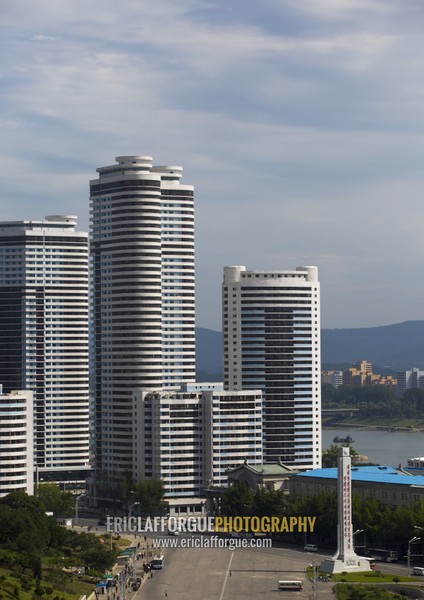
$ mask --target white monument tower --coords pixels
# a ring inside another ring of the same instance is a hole
[[[351,509],[351,460],[349,447],[340,447],[338,453],[338,486],[338,546],[336,554],[330,559],[325,559],[321,565],[321,570],[328,573],[340,573],[344,571],[363,571],[370,570],[370,562],[366,558],[360,557],[354,552]]]

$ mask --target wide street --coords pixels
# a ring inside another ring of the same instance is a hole
[[[303,580],[304,590],[296,593],[296,599],[305,600],[312,597],[312,585],[305,576],[305,568],[315,557],[318,565],[324,556],[316,556],[301,551],[284,548],[239,548],[232,550],[221,548],[200,548],[196,549],[174,548],[165,550],[166,562],[164,570],[153,571],[153,578],[147,578],[135,596],[135,600],[156,600],[167,597],[171,600],[231,600],[255,598],[274,599],[278,591],[278,580]],[[321,598],[331,598],[332,583],[319,582],[318,589]]]
[[[273,598],[279,593],[277,589],[278,581],[282,579],[294,579],[303,581],[303,591],[296,593],[296,598],[304,600],[313,598],[313,589],[305,574],[305,567],[315,561],[318,568],[324,558],[331,556],[335,552],[306,553],[301,547],[288,545],[269,548],[238,548],[234,550],[223,548],[169,548],[165,550],[165,567],[161,570],[154,570],[152,578],[145,578],[139,591],[135,593],[127,589],[126,600],[156,600],[167,597],[173,600],[231,600],[260,598]],[[394,563],[377,562],[377,568],[386,573],[407,576],[407,566],[405,560]],[[320,600],[333,600],[332,583],[319,581],[317,585],[317,595]],[[105,526],[99,526],[95,520],[80,518],[78,529],[91,525],[93,532],[100,534],[106,531]],[[122,534],[136,543],[140,541],[144,548],[146,542],[127,534]],[[142,568],[142,560],[136,565],[139,573]]]

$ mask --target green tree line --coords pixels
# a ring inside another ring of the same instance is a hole
[[[341,386],[336,389],[332,384],[322,384],[322,406],[327,409],[336,408],[353,408],[358,409],[356,416],[366,419],[369,418],[385,418],[389,419],[404,418],[424,418],[424,390],[418,389],[413,389],[407,390],[402,398],[397,398],[393,389],[379,385],[362,387],[356,386]]]
[[[46,516],[45,507],[39,498],[29,496],[23,492],[14,492],[0,499],[0,564],[10,568],[15,568],[17,564],[21,569],[31,571],[32,577],[40,579],[42,572],[42,563],[44,556],[60,556],[62,566],[84,566],[88,569],[103,571],[113,564],[115,556],[107,543],[103,543],[94,534],[82,533],[77,533],[58,524],[53,516]]]
[[[221,501],[221,514],[228,516],[275,516],[279,517],[302,516],[316,517],[315,527],[313,532],[307,534],[308,540],[323,546],[335,548],[337,544],[337,494],[322,492],[314,495],[293,497],[285,495],[280,491],[274,491],[261,488],[254,492],[243,482],[228,488],[223,495]],[[406,555],[408,540],[417,535],[416,525],[424,527],[424,507],[422,502],[418,501],[406,507],[395,508],[381,505],[373,498],[362,499],[353,493],[352,498],[352,521],[354,530],[364,530],[364,537],[355,541],[361,545],[358,552],[363,551],[364,539],[368,548],[376,547],[398,550],[400,556]],[[304,533],[293,533],[275,536],[288,541],[302,544],[306,541]]]

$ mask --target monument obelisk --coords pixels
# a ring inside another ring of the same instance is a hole
[[[338,484],[337,482],[338,498],[338,545],[336,554],[330,559],[325,559],[321,565],[321,571],[329,573],[339,573],[345,571],[363,571],[370,570],[370,561],[365,558],[359,556],[355,553],[353,543],[351,499],[351,460],[349,447],[341,447],[338,451],[337,468]]]

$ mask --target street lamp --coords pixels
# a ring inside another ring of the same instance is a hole
[[[315,557],[314,556],[312,565],[313,569],[313,577],[312,581],[313,591],[313,600],[317,600],[318,598],[318,589],[317,574],[317,570],[316,566]]]
[[[355,531],[352,536],[353,540],[354,551],[355,549],[355,536],[361,533],[364,533],[364,543],[362,547],[364,548],[364,555],[366,551],[365,544],[365,532],[363,529],[359,529]]]
[[[78,505],[79,501],[81,498],[86,496],[86,494],[84,493],[75,498],[75,525],[78,525]]]
[[[408,541],[407,560],[408,574],[409,578],[411,576],[410,569],[411,548],[411,546],[412,543],[422,540],[420,539],[422,538],[414,536],[411,540]]]
[[[135,502],[129,506],[128,511],[128,516],[131,517],[132,517],[132,510],[134,506],[139,505],[140,505],[140,502]]]

